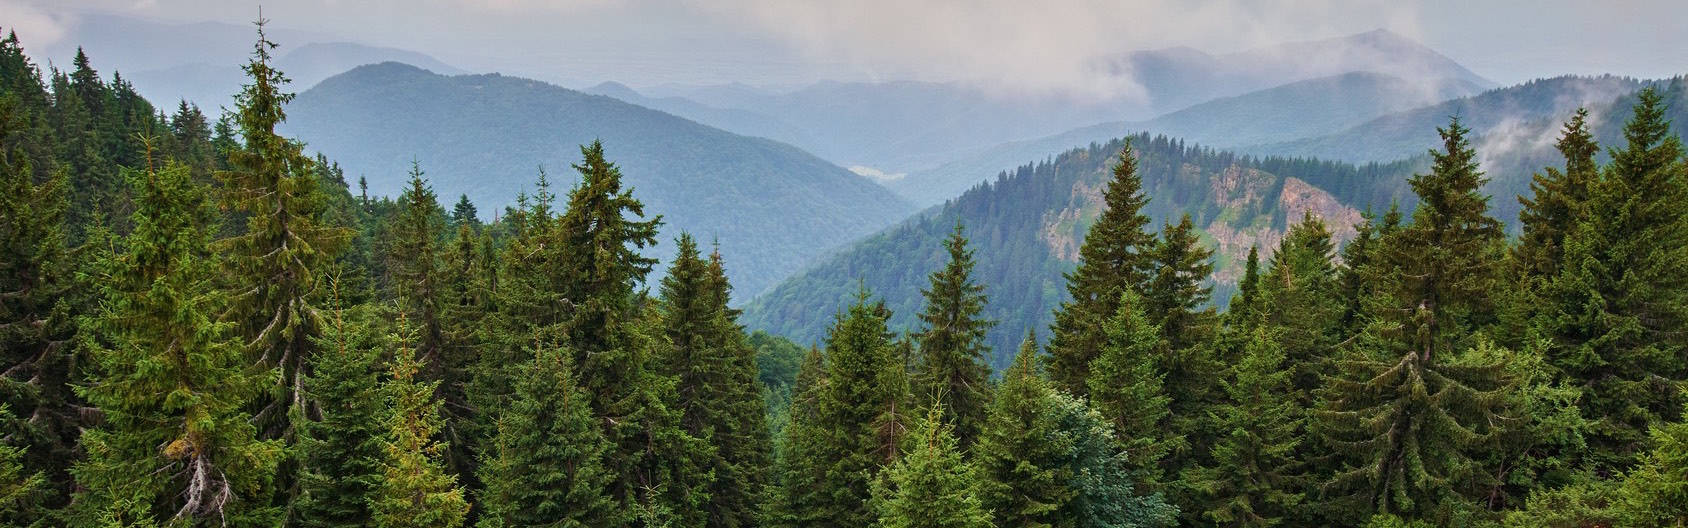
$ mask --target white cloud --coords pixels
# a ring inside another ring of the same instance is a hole
[[[64,20],[31,4],[14,0],[0,0],[0,29],[7,31],[15,31],[26,45],[31,47],[52,45],[65,36],[66,32]]]

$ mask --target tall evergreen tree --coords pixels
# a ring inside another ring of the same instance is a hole
[[[235,119],[243,145],[228,153],[231,170],[219,173],[225,209],[245,213],[246,229],[237,236],[219,241],[219,250],[229,256],[226,286],[230,294],[224,320],[233,322],[254,363],[280,371],[255,417],[265,438],[279,438],[290,435],[290,416],[297,415],[306,365],[321,334],[322,321],[318,308],[322,275],[350,235],[342,228],[325,225],[321,220],[327,204],[314,173],[311,158],[302,154],[302,145],[277,134],[275,129],[286,119],[283,107],[294,95],[282,91],[289,79],[272,67],[270,50],[277,46],[264,34],[265,21],[260,20],[252,57],[244,69],[250,81],[236,97]]]
[[[985,342],[986,334],[994,323],[980,315],[987,304],[983,286],[973,281],[973,254],[958,222],[946,245],[950,258],[945,268],[930,275],[930,287],[922,290],[926,308],[918,316],[925,329],[914,337],[919,344],[919,357],[914,378],[917,393],[925,404],[944,409],[944,421],[951,425],[962,450],[970,448],[979,434],[991,394],[988,384],[990,348]]]
[[[793,384],[787,424],[779,441],[778,474],[777,484],[763,504],[762,525],[783,528],[819,525],[822,521],[821,511],[811,506],[830,499],[830,490],[825,487],[826,468],[825,459],[826,430],[820,428],[820,399],[827,383],[827,369],[824,356],[819,349],[811,348],[802,361]]]
[[[347,311],[337,305],[320,341],[321,352],[304,384],[306,397],[315,403],[314,419],[306,422],[298,449],[301,467],[301,495],[291,506],[296,512],[293,516],[300,526],[321,528],[363,526],[371,516],[371,500],[382,477],[378,464],[383,456],[383,437],[388,433],[385,426],[386,404],[376,396],[380,391],[380,349],[384,345],[369,338],[366,330],[347,320]]]
[[[1322,220],[1307,213],[1300,222],[1292,226],[1272,256],[1260,287],[1262,325],[1272,330],[1270,335],[1283,349],[1287,367],[1291,372],[1291,387],[1296,402],[1303,408],[1311,408],[1314,394],[1321,384],[1341,336],[1342,303],[1340,277],[1333,261],[1335,254],[1331,235]]]
[[[988,528],[992,526],[991,516],[984,508],[977,493],[977,476],[971,465],[963,461],[958,441],[950,433],[940,403],[930,407],[926,418],[918,422],[911,436],[911,444],[901,458],[886,469],[874,488],[873,504],[878,514],[876,526],[887,528]]]
[[[1238,284],[1238,292],[1227,308],[1227,324],[1238,327],[1245,327],[1253,324],[1259,308],[1259,293],[1260,281],[1258,245],[1253,245],[1250,249],[1245,261],[1245,268],[1244,275]]]
[[[481,225],[478,215],[478,211],[475,205],[469,199],[466,194],[461,194],[459,199],[454,205],[450,217],[451,223],[456,226],[466,226],[479,229]]]
[[[1080,250],[1080,260],[1076,269],[1066,276],[1071,300],[1062,304],[1056,313],[1053,338],[1049,345],[1049,376],[1057,387],[1079,396],[1087,395],[1090,363],[1100,356],[1107,340],[1104,324],[1118,311],[1117,303],[1122,293],[1129,291],[1142,294],[1148,281],[1151,255],[1155,248],[1154,235],[1145,230],[1150,221],[1142,210],[1149,200],[1143,195],[1141,178],[1137,173],[1137,162],[1129,143],[1122,150],[1104,195],[1104,211],[1088,231]]]
[[[0,422],[0,434],[19,444],[22,474],[40,474],[51,484],[40,487],[47,492],[17,513],[39,516],[43,509],[62,507],[70,494],[68,469],[83,420],[76,409],[83,404],[71,389],[74,372],[74,323],[68,298],[73,279],[64,233],[67,176],[61,170],[45,181],[36,182],[36,171],[24,146],[24,110],[13,95],[0,95],[0,373],[0,406],[7,406],[19,419]]]
[[[1542,289],[1545,306],[1539,325],[1553,341],[1549,361],[1584,390],[1583,415],[1594,422],[1587,459],[1604,475],[1632,466],[1637,455],[1646,450],[1648,425],[1681,413],[1684,397],[1677,383],[1688,375],[1682,328],[1688,324],[1688,213],[1682,206],[1688,199],[1688,174],[1684,168],[1684,150],[1679,138],[1670,133],[1663,100],[1655,90],[1643,90],[1624,131],[1626,145],[1612,151],[1612,163],[1606,168],[1589,201],[1587,221],[1577,224],[1564,239],[1564,270]]]
[[[727,306],[730,288],[718,252],[704,261],[690,235],[683,233],[677,241],[678,251],[667,276],[662,280],[663,326],[669,345],[662,363],[676,379],[682,426],[690,436],[709,441],[716,448],[710,466],[716,476],[709,490],[708,527],[734,527],[754,524],[757,500],[766,482],[765,472],[771,450],[762,395],[758,391],[755,353],[745,340],[742,328],[736,322],[736,312]]]
[[[816,510],[816,526],[867,526],[876,516],[869,506],[870,484],[879,470],[898,459],[900,442],[906,436],[907,388],[903,362],[886,326],[887,310],[877,303],[870,303],[864,287],[855,304],[839,316],[826,341],[826,382],[818,395],[815,423],[825,436],[819,454],[826,494],[803,506]]]
[[[1212,450],[1212,462],[1184,474],[1184,481],[1196,490],[1200,500],[1200,515],[1216,524],[1226,526],[1274,526],[1295,520],[1302,498],[1303,474],[1297,451],[1302,433],[1302,408],[1292,396],[1291,371],[1285,369],[1285,353],[1263,328],[1250,333],[1242,360],[1231,367],[1224,385],[1228,405],[1218,411],[1218,428],[1222,435]]]
[[[1595,157],[1599,148],[1587,123],[1588,110],[1580,108],[1566,125],[1555,147],[1565,159],[1564,169],[1549,167],[1542,173],[1533,174],[1530,184],[1532,197],[1519,196],[1518,201],[1523,207],[1519,219],[1522,226],[1522,235],[1513,252],[1513,261],[1526,277],[1539,279],[1556,276],[1563,265],[1564,241],[1578,223],[1587,219],[1589,201],[1600,176]]]
[[[1150,254],[1150,274],[1147,286],[1141,293],[1146,305],[1146,313],[1153,314],[1170,350],[1183,350],[1203,341],[1211,332],[1213,309],[1206,306],[1210,299],[1212,287],[1208,282],[1213,266],[1211,260],[1212,250],[1201,247],[1197,231],[1187,212],[1176,225],[1168,222]]]
[[[1058,392],[1054,397],[1052,413],[1060,423],[1060,435],[1070,438],[1072,443],[1064,462],[1072,479],[1067,484],[1074,492],[1073,499],[1064,505],[1058,516],[1061,527],[1158,527],[1175,525],[1178,508],[1165,502],[1160,493],[1143,493],[1137,489],[1131,460],[1105,419],[1082,401]]]
[[[480,480],[486,483],[485,491],[476,497],[481,509],[479,525],[484,527],[505,526],[552,526],[599,527],[618,526],[628,521],[607,492],[613,477],[603,463],[610,446],[592,415],[589,403],[577,384],[568,351],[554,347],[542,347],[517,381],[515,398],[499,418],[496,436],[483,447]]]
[[[993,514],[997,527],[1043,528],[1057,526],[1068,521],[1061,516],[1064,506],[1074,497],[1074,490],[1067,485],[1073,479],[1072,470],[1065,462],[1074,440],[1060,433],[1059,417],[1054,412],[1054,392],[1038,371],[1035,335],[1028,335],[1012,366],[1005,372],[990,406],[987,420],[971,458],[980,471],[980,494],[984,507]]]
[[[88,457],[73,470],[81,490],[76,501],[77,517],[85,523],[101,518],[126,524],[167,523],[223,525],[273,525],[277,520],[265,494],[282,451],[278,442],[255,439],[256,432],[242,406],[257,394],[266,379],[243,371],[244,362],[229,324],[215,321],[210,312],[220,302],[210,281],[218,262],[209,248],[210,212],[202,189],[193,186],[185,166],[171,165],[161,171],[130,172],[135,197],[134,232],[123,239],[123,251],[108,259],[88,282],[100,285],[102,313],[82,321],[94,334],[84,339],[94,366],[88,382],[76,390],[104,414],[104,423],[81,436]]]
[[[445,470],[442,461],[448,446],[435,440],[443,426],[439,402],[435,397],[435,383],[417,379],[421,366],[417,353],[409,345],[412,331],[402,310],[398,326],[397,345],[391,365],[391,377],[381,386],[390,414],[385,418],[386,431],[382,439],[381,475],[370,501],[370,525],[384,528],[434,527],[453,528],[462,525],[469,509],[469,503],[453,475]]]
[[[1337,520],[1349,515],[1390,514],[1413,520],[1449,523],[1476,502],[1468,495],[1484,489],[1485,474],[1477,468],[1481,446],[1505,423],[1498,407],[1507,384],[1503,366],[1464,353],[1477,326],[1493,316],[1490,298],[1497,270],[1500,236],[1499,223],[1487,215],[1487,198],[1479,192],[1484,180],[1458,119],[1440,130],[1445,149],[1433,152],[1432,172],[1412,177],[1411,184],[1421,200],[1412,223],[1381,240],[1377,261],[1365,267],[1382,294],[1371,300],[1365,328],[1324,389],[1315,424],[1328,445],[1346,460],[1325,484],[1328,512]]]
[[[1091,399],[1096,410],[1111,426],[1120,443],[1131,478],[1158,484],[1163,474],[1162,464],[1168,454],[1187,447],[1185,437],[1174,431],[1170,411],[1171,400],[1164,385],[1166,374],[1162,362],[1166,357],[1167,346],[1158,325],[1152,323],[1145,312],[1144,304],[1136,294],[1128,291],[1121,295],[1118,312],[1106,325],[1108,342],[1101,355],[1091,367],[1089,383]]]

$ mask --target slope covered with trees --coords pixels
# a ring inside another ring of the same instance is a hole
[[[308,142],[309,148],[332,156],[355,178],[367,178],[370,194],[397,194],[413,161],[420,159],[440,196],[466,196],[480,207],[482,220],[504,215],[503,207],[514,205],[514,190],[533,180],[541,167],[553,175],[568,173],[576,146],[602,139],[626,176],[628,185],[639,191],[650,215],[660,215],[668,225],[694,233],[704,241],[718,241],[725,253],[741,256],[744,263],[730,269],[734,281],[745,293],[754,293],[795,271],[825,251],[889,225],[914,211],[908,204],[872,182],[793,147],[764,139],[739,136],[657,111],[530,80],[493,74],[447,77],[395,62],[361,67],[329,79],[301,94],[291,107],[287,131]]]

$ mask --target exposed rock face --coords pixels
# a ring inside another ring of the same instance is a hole
[[[1338,247],[1354,238],[1361,215],[1359,211],[1342,203],[1329,193],[1295,177],[1284,177],[1234,165],[1217,174],[1202,175],[1197,167],[1186,165],[1180,169],[1181,175],[1210,178],[1209,196],[1195,198],[1208,203],[1179,203],[1174,206],[1179,210],[1216,208],[1218,212],[1202,228],[1206,245],[1215,250],[1215,269],[1213,281],[1231,285],[1239,281],[1250,247],[1259,246],[1263,259],[1268,258],[1286,234],[1288,226],[1300,221],[1308,213],[1324,221]],[[1070,262],[1077,262],[1083,234],[1102,209],[1104,185],[1081,181],[1073,187],[1069,206],[1059,211],[1045,213],[1039,237],[1057,258]],[[1151,196],[1151,200],[1168,200],[1173,197]]]

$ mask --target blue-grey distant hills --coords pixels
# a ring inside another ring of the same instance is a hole
[[[673,250],[671,241],[683,228],[705,241],[718,240],[739,295],[745,299],[804,266],[824,251],[876,231],[913,213],[913,206],[874,183],[790,145],[730,133],[652,109],[531,80],[494,74],[446,76],[396,62],[360,67],[328,79],[299,95],[290,106],[285,132],[343,164],[349,179],[367,177],[372,194],[397,195],[415,158],[445,203],[467,193],[486,217],[514,202],[518,190],[531,190],[540,166],[546,167],[554,194],[564,195],[579,179],[571,164],[580,161],[579,145],[602,139],[609,158],[617,164],[648,215],[663,215],[662,245],[651,253],[665,258]]]

